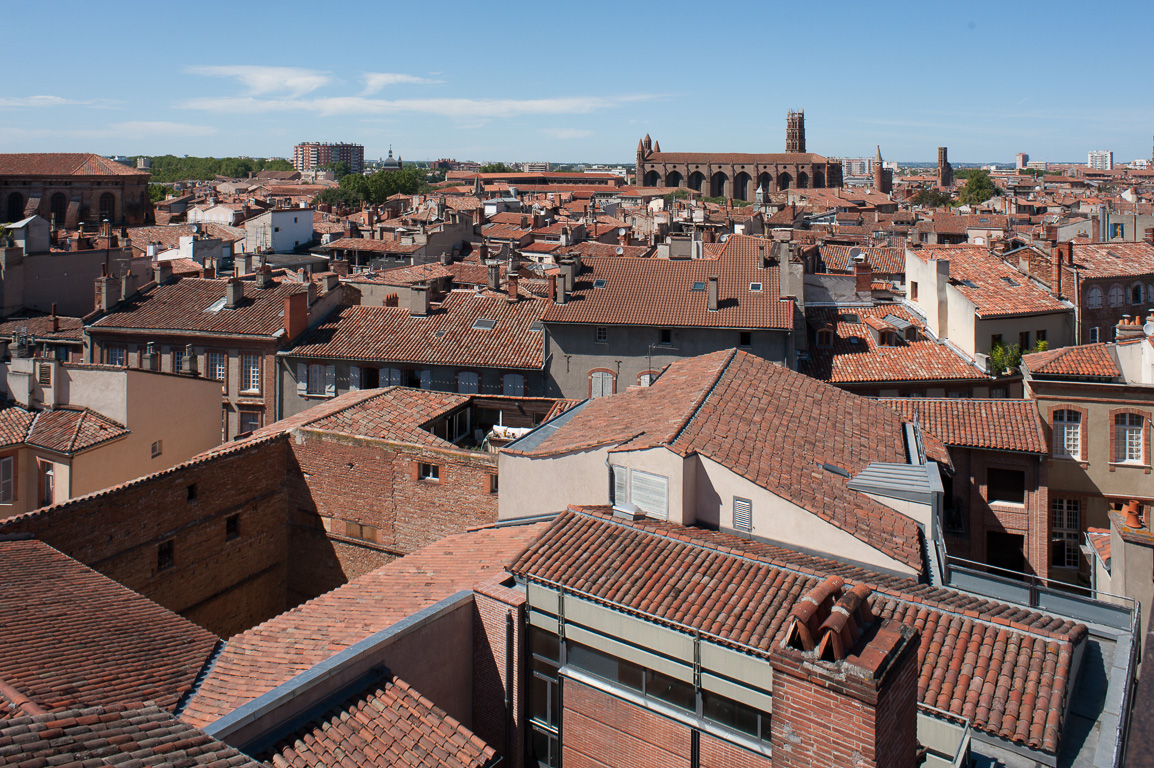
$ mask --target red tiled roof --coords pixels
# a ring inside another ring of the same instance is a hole
[[[33,317],[10,317],[0,323],[0,336],[8,337],[20,330],[31,335],[35,340],[81,341],[83,335],[81,318],[64,317],[57,316],[56,321],[57,331],[52,329],[53,323],[51,315],[42,315]]]
[[[164,226],[149,226],[129,228],[128,232],[134,251],[145,253],[149,243],[159,242],[164,250],[179,248],[180,238],[193,236],[192,224],[176,224]],[[211,238],[219,239],[224,243],[232,243],[246,239],[245,231],[238,227],[227,226],[212,222],[201,222],[197,224],[202,233],[206,233]]]
[[[1072,247],[1074,262],[1082,277],[1087,279],[1100,278],[1146,276],[1154,274],[1154,246],[1143,242],[1132,243],[1099,243],[1087,244],[1075,243]]]
[[[452,444],[434,435],[424,427],[433,419],[470,402],[470,396],[407,388],[393,387],[383,390],[367,390],[372,396],[356,398],[356,402],[342,409],[327,409],[327,413],[315,414],[313,419],[303,422],[300,426],[365,437],[445,448],[456,448]],[[304,414],[312,413],[312,408]]]
[[[1121,376],[1121,371],[1104,343],[1065,347],[1022,355],[1022,364],[1033,376],[1044,376],[1103,378],[1111,379]]]
[[[331,250],[342,249],[362,252],[383,253],[397,253],[406,254],[415,252],[425,247],[423,243],[404,244],[398,239],[384,239],[350,238],[346,237],[328,243],[320,247],[325,250]]]
[[[547,304],[543,299],[531,298],[509,303],[503,294],[480,293],[469,290],[449,291],[444,301],[426,317],[412,316],[407,308],[394,307],[342,306],[315,328],[305,334],[291,352],[293,357],[433,364],[485,367],[537,369],[543,367],[543,331],[529,330],[533,323],[540,320]],[[495,320],[495,326],[489,330],[473,329],[474,322],[481,319]]]
[[[1059,312],[1073,312],[1072,308],[1055,298],[1046,290],[980,246],[927,246],[910,251],[924,261],[948,260],[950,283],[975,306],[975,314],[980,318]]]
[[[854,267],[850,259],[850,253],[855,247],[864,255],[874,274],[905,274],[905,249],[898,247],[860,247],[844,245],[822,245],[820,249],[820,255],[828,272],[853,273]]]
[[[851,584],[865,584],[873,588],[870,605],[873,615],[914,626],[920,631],[918,701],[970,719],[974,728],[1054,754],[1057,750],[1070,687],[1074,649],[1087,635],[1086,626],[977,597],[837,563],[731,535],[647,519],[636,522],[615,520],[605,511],[563,512],[509,569],[523,578],[557,584],[585,595],[713,635],[723,643],[739,645],[764,655],[783,638],[786,621],[793,606],[824,577],[835,573]]]
[[[432,263],[418,265],[399,267],[372,273],[366,273],[355,275],[348,281],[353,283],[368,282],[385,285],[404,286],[422,283],[441,278],[453,276],[453,272],[445,266],[439,263]]]
[[[777,266],[760,270],[757,250],[760,245],[769,256],[774,243],[770,240],[731,234],[716,259],[682,260],[618,257],[584,259],[568,302],[564,305],[552,304],[545,313],[545,322],[686,327],[792,329],[794,302],[780,298]],[[717,311],[708,310],[708,280],[710,276],[719,276],[719,302]],[[761,283],[761,291],[750,291],[752,283]],[[593,287],[597,280],[606,280],[603,288]],[[698,282],[702,290],[692,290]]]
[[[1111,563],[1111,531],[1108,529],[1088,527],[1086,534],[1088,542],[1103,562],[1108,569]]]
[[[66,454],[73,454],[130,433],[122,425],[98,413],[85,408],[64,406],[38,411],[29,411],[14,404],[0,409],[0,446],[26,444]]]
[[[0,541],[0,679],[46,711],[58,711],[83,706],[150,701],[170,711],[190,688],[217,643],[216,636],[40,542],[32,540]]]
[[[1041,419],[1034,400],[947,398],[882,398],[881,402],[911,421],[916,415],[922,428],[951,446],[1045,454],[1048,452]]]
[[[927,338],[924,327],[914,315],[898,305],[883,305],[871,307],[851,307],[841,308],[815,307],[808,310],[808,322],[815,328],[830,326],[834,332],[833,345],[825,348],[812,342],[809,349],[811,359],[800,368],[803,372],[820,380],[838,384],[882,382],[978,380],[988,378],[950,348]],[[919,340],[909,341],[899,338],[897,347],[878,346],[868,328],[866,321],[881,320],[889,314],[918,326]],[[855,314],[861,322],[852,322],[843,318]]]
[[[812,153],[688,153],[666,152],[649,152],[644,158],[645,164],[674,163],[701,164],[743,164],[752,165],[761,164],[765,165],[803,163],[828,163],[828,158]],[[749,168],[749,173],[753,174],[753,168]]]
[[[414,768],[482,768],[495,756],[495,751],[469,730],[399,678],[387,677],[375,681],[354,696],[308,723],[274,748],[264,759],[275,768],[304,768],[345,765],[351,754],[359,754],[358,764],[368,766],[404,766]]]
[[[497,576],[546,526],[540,524],[487,528],[449,537],[388,564],[230,639],[181,717],[183,721],[202,727],[346,648],[455,593]]]
[[[150,177],[149,171],[139,170],[91,153],[17,153],[13,154],[0,154],[0,177],[77,176],[97,177],[106,176],[136,176],[144,180]]]
[[[263,336],[271,337],[284,327],[284,299],[290,295],[307,290],[305,285],[291,282],[280,282],[267,289],[258,288],[253,281],[243,281],[244,301],[235,309],[221,308],[216,311],[205,311],[225,298],[227,280],[180,278],[174,282],[156,286],[120,304],[118,308],[96,321],[90,327],[96,331],[119,329],[159,331],[163,330]]]
[[[113,766],[163,768],[265,768],[261,764],[235,749],[172,717],[168,712],[149,704],[138,704],[133,706],[117,705],[76,709],[61,712],[18,717],[10,720],[0,719],[0,762],[6,765],[33,766]]]
[[[679,361],[669,366],[650,387],[630,390],[611,397],[593,399],[527,455],[543,456],[604,445],[616,445],[615,450],[634,450],[664,445],[682,455],[701,454],[847,532],[898,561],[920,570],[922,563],[915,521],[847,487],[848,478],[820,469],[826,462],[856,475],[873,462],[906,463],[902,421],[895,412],[876,402],[835,388],[745,352],[729,350]],[[815,441],[812,436],[830,428],[836,424],[838,440]]]
[[[583,259],[591,257],[614,257],[618,256],[635,257],[642,257],[649,256],[654,249],[648,246],[621,246],[616,244],[593,241],[584,241],[564,248],[564,254],[579,254]],[[622,252],[618,253],[619,248]]]

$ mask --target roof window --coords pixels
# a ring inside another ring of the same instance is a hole
[[[858,315],[854,313],[842,313],[839,317],[840,322],[843,322],[849,324],[860,324],[860,319]]]
[[[958,283],[969,288],[974,288],[974,289],[978,288],[977,284],[970,280],[959,280]]]
[[[1020,284],[1009,277],[1002,277],[1001,280],[1010,286],[1018,287]]]
[[[704,291],[706,284],[704,281],[694,281],[691,287],[691,291]]]
[[[529,331],[542,332],[544,329],[543,323],[539,320],[536,320],[531,323],[529,327]]]
[[[496,326],[496,321],[491,319],[480,318],[475,320],[472,326],[472,329],[477,330],[491,330]]]
[[[596,279],[593,284],[594,289],[602,289],[606,287],[608,281],[605,279]]]
[[[761,292],[763,289],[763,284],[760,282],[751,282],[749,285],[749,290],[752,292]]]

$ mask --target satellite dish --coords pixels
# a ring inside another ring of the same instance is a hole
[[[862,253],[861,249],[855,246],[856,247],[852,247],[849,253],[849,261],[857,261],[861,260],[864,261],[864,257]]]
[[[1145,334],[1149,337],[1154,335],[1154,322],[1146,322],[1143,326],[1143,330]]]
[[[624,251],[623,247],[617,247],[616,250],[616,255],[621,256],[619,255],[623,255]]]
[[[622,227],[618,229],[618,235],[623,237],[626,233],[626,228]]]

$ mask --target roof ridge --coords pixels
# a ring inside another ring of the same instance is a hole
[[[78,440],[79,434],[84,424],[85,419],[88,414],[84,411],[80,411],[80,417],[76,419],[76,424],[72,431],[72,435],[71,438],[67,444],[69,452],[73,451]]]
[[[711,385],[695,402],[688,416],[686,416],[670,438],[665,441],[667,445],[672,445],[689,426],[697,416],[706,400],[712,395],[721,379],[728,369],[739,352],[735,347],[727,351],[728,359],[715,376]]]

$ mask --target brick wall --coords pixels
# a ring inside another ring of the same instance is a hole
[[[505,764],[513,768],[520,768],[524,763],[525,723],[524,698],[526,694],[526,627],[524,621],[525,594],[498,585],[480,585],[474,591],[473,652],[473,731],[505,758]],[[511,696],[511,713],[506,713],[505,700],[507,689]],[[510,648],[512,652],[512,680],[508,680]],[[513,617],[511,634],[507,617],[511,613]]]
[[[569,768],[600,768],[604,766],[629,766],[633,768],[672,768],[690,765],[691,731],[687,726],[570,679],[562,681],[562,764]]]
[[[722,740],[703,732],[700,736],[699,747],[699,760],[698,765],[702,768],[772,768],[774,762],[769,758],[728,742]]]
[[[26,532],[139,593],[225,637],[252,626],[286,609],[286,564],[288,560],[284,485],[287,453],[284,438],[257,444],[207,461],[188,464],[90,496],[0,522],[0,533]],[[171,540],[171,566],[160,561],[160,547]],[[236,538],[230,538],[228,517],[237,516]]]

